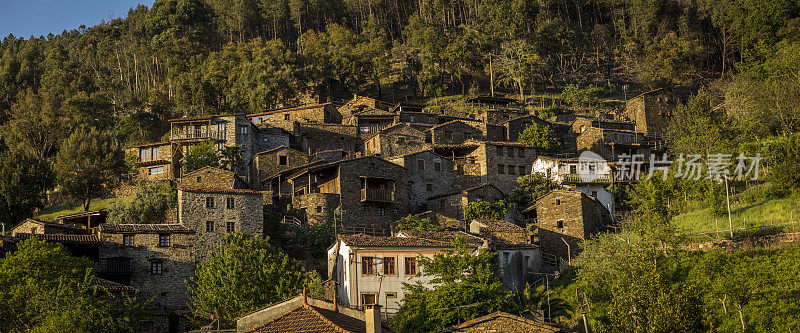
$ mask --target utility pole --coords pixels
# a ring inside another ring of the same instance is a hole
[[[734,237],[732,225],[732,221],[729,196],[728,182],[728,178],[727,173],[724,175],[726,194],[726,199],[728,215],[729,222],[730,234],[731,240]]]

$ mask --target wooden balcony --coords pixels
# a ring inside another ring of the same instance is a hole
[[[133,272],[131,265],[131,258],[103,258],[99,260],[99,273],[104,274],[132,274]]]
[[[200,130],[176,131],[171,134],[171,140],[185,140],[189,141],[198,140],[200,141],[205,140],[226,141],[226,133],[223,131],[210,131],[202,129]]]
[[[569,183],[611,183],[611,178],[609,174],[564,174],[563,176],[564,182]]]
[[[395,201],[394,190],[372,189],[361,189],[361,202],[371,202],[394,203]]]

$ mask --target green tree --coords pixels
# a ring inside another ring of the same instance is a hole
[[[100,130],[96,128],[80,127],[62,144],[55,158],[54,168],[57,174],[58,183],[63,191],[68,195],[82,201],[84,210],[88,210],[91,200],[107,193],[108,188],[119,176],[125,169],[123,152],[116,145],[112,136],[109,132]]]
[[[535,173],[517,178],[518,186],[511,195],[511,201],[516,203],[521,211],[532,204],[534,200],[548,193],[556,187],[555,183],[544,175],[539,173]]]
[[[189,284],[191,304],[194,310],[201,318],[217,318],[223,327],[233,327],[235,318],[255,309],[296,296],[307,286],[311,295],[320,297],[322,292],[321,280],[316,273],[306,272],[298,262],[290,258],[279,249],[269,244],[268,240],[255,238],[249,235],[231,234],[224,238],[213,254],[198,266]]]
[[[496,273],[494,253],[482,250],[476,254],[465,248],[462,240],[455,243],[456,249],[443,254],[437,254],[430,258],[419,257],[422,276],[431,277],[432,288],[426,288],[419,282],[412,284],[405,283],[404,287],[407,291],[402,307],[391,321],[391,327],[398,332],[429,332],[440,331],[447,326],[468,320],[497,311],[507,311],[513,306],[506,302],[509,295]]]
[[[575,313],[575,309],[566,301],[552,294],[545,285],[541,285],[534,287],[526,283],[525,289],[517,293],[512,297],[511,301],[517,309],[518,316],[540,316],[554,320],[569,320]]]
[[[62,245],[40,241],[33,237],[18,243],[17,251],[9,254],[0,260],[0,316],[5,319],[0,322],[0,329],[4,332],[131,332],[143,310],[143,305],[129,299],[118,302],[109,302],[110,294],[102,288],[93,285],[95,265],[87,259],[70,256]]]
[[[43,193],[54,184],[54,175],[48,162],[37,158],[27,153],[19,151],[7,151],[0,154],[0,205],[0,213],[3,217],[3,222],[13,225],[30,216],[34,210],[44,208]]]
[[[518,141],[531,146],[543,152],[548,152],[552,153],[558,151],[560,147],[560,143],[550,127],[545,125],[540,125],[536,123],[531,123],[520,135]]]
[[[133,224],[137,223],[152,224],[164,223],[167,217],[166,214],[169,209],[176,207],[176,189],[170,184],[165,182],[149,183],[142,181],[137,184],[135,193],[130,201],[120,200],[115,202],[110,206],[109,211],[108,222],[118,224]]]
[[[392,229],[396,231],[405,230],[428,231],[437,231],[441,230],[441,227],[431,222],[429,218],[422,218],[410,215],[396,221],[392,225]]]
[[[709,91],[702,89],[685,105],[679,105],[675,110],[667,129],[667,137],[669,141],[669,150],[676,154],[700,154],[704,155],[730,152],[733,147],[733,139],[735,135],[733,131],[734,125],[726,115],[724,109],[717,108]]]
[[[491,219],[495,220],[502,219],[506,213],[506,205],[504,201],[497,201],[494,203],[490,203],[479,199],[475,201],[470,202],[464,210],[464,218],[467,222],[473,219]]]
[[[560,95],[561,99],[566,102],[572,104],[574,108],[596,106],[598,102],[598,98],[601,92],[601,90],[595,86],[591,85],[583,88],[576,84],[570,84],[565,87]]]
[[[229,170],[233,170],[242,163],[241,146],[225,146],[220,152],[221,158],[219,161],[221,167]]]
[[[218,167],[219,165],[219,157],[213,150],[213,145],[211,141],[207,141],[196,144],[190,147],[188,152],[184,158],[183,163],[183,173],[188,173],[207,166]]]

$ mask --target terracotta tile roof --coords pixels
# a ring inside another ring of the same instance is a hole
[[[407,230],[398,231],[398,236],[402,235],[406,237],[425,239],[450,243],[459,237],[465,240],[465,244],[481,246],[485,241],[481,238],[462,231],[429,231]]]
[[[115,234],[124,233],[193,233],[194,231],[181,224],[104,224],[99,227],[101,233]]]
[[[340,236],[340,239],[349,246],[364,247],[424,247],[445,248],[452,247],[451,241],[436,240],[412,237],[393,237],[371,236],[360,234],[358,235]]]
[[[339,312],[307,304],[304,304],[287,313],[251,331],[259,333],[306,332],[331,332],[339,333],[343,332],[362,333],[366,333],[366,323],[362,320],[354,318]],[[383,327],[382,332],[392,332]]]
[[[113,293],[123,292],[128,293],[132,293],[137,290],[133,287],[104,279],[95,277],[92,282],[94,285],[100,286]]]
[[[21,240],[36,236],[37,239],[50,242],[54,242],[66,244],[74,244],[93,245],[99,243],[99,238],[94,235],[87,235],[65,234],[38,234],[22,233],[18,233],[14,236]]]
[[[484,225],[481,229],[486,229],[490,231],[524,231],[523,228],[515,224],[508,222],[504,220],[474,220],[477,222]]]
[[[329,103],[313,104],[300,106],[269,110],[264,112],[256,113],[247,115],[248,118],[278,113],[289,112],[322,107],[332,104],[331,102],[327,102]]]
[[[503,326],[510,331],[520,331],[536,333],[545,333],[566,332],[559,327],[545,323],[536,321],[507,313],[499,311],[467,321],[459,325],[450,327],[443,330],[443,332],[461,332],[470,330],[472,327],[485,322],[496,320],[500,318],[505,318],[504,325],[512,325],[511,327],[507,326]]]
[[[179,190],[187,192],[202,193],[209,193],[232,194],[257,195],[262,195],[262,192],[246,189],[233,189],[211,188],[205,188],[183,187],[178,187],[178,191]]]

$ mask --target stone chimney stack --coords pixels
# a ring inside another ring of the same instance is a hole
[[[382,331],[380,308],[382,306],[375,304],[371,305],[365,305],[365,313],[366,333],[381,333]]]

